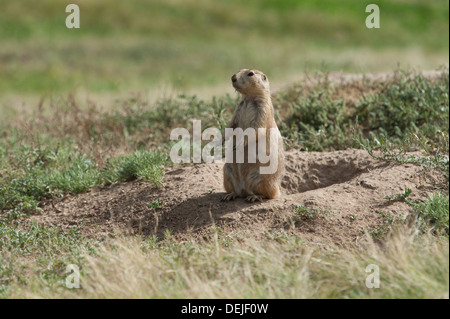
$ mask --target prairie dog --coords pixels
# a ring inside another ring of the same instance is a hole
[[[241,99],[233,115],[229,128],[235,129],[240,128],[244,131],[249,128],[254,128],[256,140],[250,141],[250,137],[244,140],[244,163],[237,163],[236,158],[240,148],[233,144],[233,163],[226,163],[223,168],[224,178],[224,187],[227,193],[221,201],[228,201],[242,196],[249,202],[261,201],[263,198],[272,199],[280,196],[280,182],[284,169],[284,154],[282,138],[274,119],[274,111],[271,99],[269,80],[265,74],[257,70],[243,69],[232,76],[232,85],[241,95]],[[249,151],[253,150],[251,143],[256,143],[256,162],[249,161]],[[272,162],[277,165],[271,173],[261,173],[261,167],[267,168]],[[258,146],[264,138],[266,142],[266,154],[262,154]],[[269,156],[269,162],[262,161],[262,155]],[[258,128],[264,128],[266,133],[260,134]],[[275,134],[271,139],[271,134]],[[274,152],[269,152],[270,148]]]

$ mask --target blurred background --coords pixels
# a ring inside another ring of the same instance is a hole
[[[297,79],[307,72],[331,71],[359,73],[366,72],[391,71],[397,68],[434,69],[448,65],[449,53],[449,2],[445,0],[391,0],[387,1],[335,0],[217,0],[213,1],[199,0],[66,0],[2,0],[0,7],[0,99],[2,106],[8,101],[46,94],[67,94],[87,91],[96,94],[105,94],[164,89],[182,92],[232,92],[229,77],[242,67],[262,69],[276,85],[281,85]],[[376,3],[380,9],[381,29],[369,29],[365,27],[366,7],[370,3]],[[80,9],[81,29],[67,29],[65,6],[70,3],[78,4]]]

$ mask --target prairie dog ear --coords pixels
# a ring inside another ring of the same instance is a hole
[[[261,78],[265,81],[267,80],[267,76],[265,74],[261,74]]]

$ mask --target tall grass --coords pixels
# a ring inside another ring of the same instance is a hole
[[[430,235],[420,236],[403,230],[389,238],[382,248],[369,241],[363,249],[355,247],[348,250],[336,248],[330,251],[325,251],[303,244],[299,238],[289,236],[275,241],[262,241],[249,238],[223,238],[216,234],[212,242],[192,242],[174,243],[169,240],[158,244],[148,239],[143,241],[137,238],[119,239],[97,248],[98,255],[87,255],[81,279],[81,289],[68,289],[64,287],[65,281],[61,280],[50,290],[40,283],[35,281],[25,288],[20,287],[12,293],[15,297],[52,298],[56,297],[83,298],[448,298],[448,273],[449,269],[448,240],[437,240]],[[365,283],[369,274],[366,270],[369,265],[379,266],[380,288],[368,288]]]

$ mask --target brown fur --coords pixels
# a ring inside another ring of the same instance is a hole
[[[242,69],[232,77],[233,87],[242,94],[242,98],[235,111],[229,127],[234,128],[241,128],[245,130],[250,127],[254,128],[257,132],[258,128],[265,128],[268,133],[264,136],[259,136],[256,133],[256,144],[262,138],[266,138],[267,154],[272,158],[276,154],[269,155],[270,133],[269,128],[276,128],[278,147],[278,168],[274,174],[260,174],[259,170],[261,166],[268,166],[270,162],[265,164],[260,163],[258,159],[255,163],[248,163],[248,141],[246,140],[244,144],[244,163],[236,163],[236,149],[234,149],[233,159],[233,163],[226,163],[224,167],[224,187],[227,193],[222,200],[227,201],[231,200],[237,197],[245,197],[247,201],[253,202],[265,198],[271,199],[280,196],[280,182],[282,174],[284,170],[284,152],[282,139],[274,119],[274,111],[271,99],[269,82],[267,76],[259,70]]]

